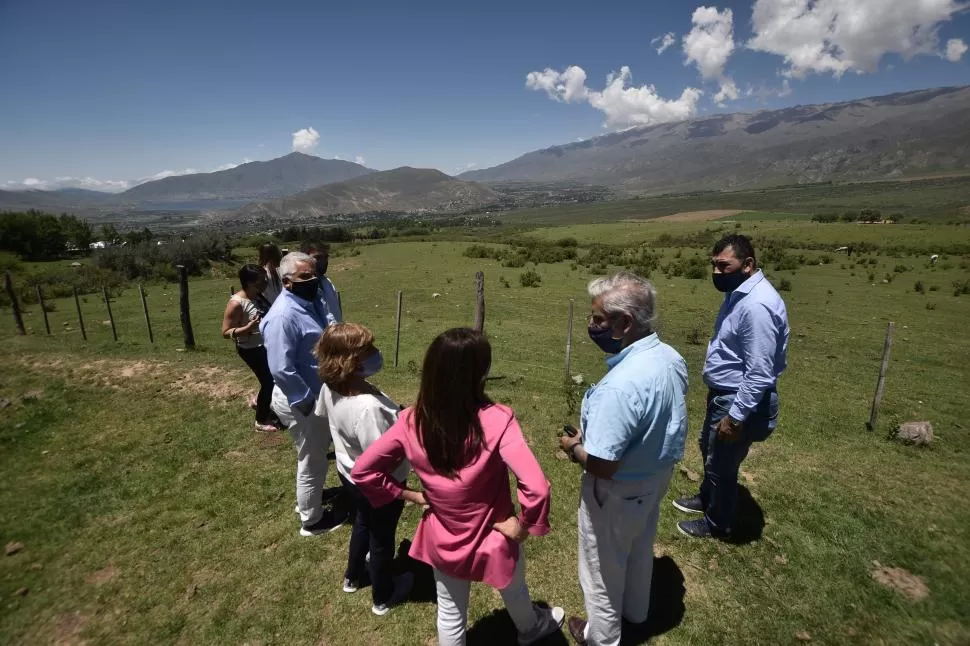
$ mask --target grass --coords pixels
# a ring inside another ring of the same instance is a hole
[[[79,339],[72,301],[59,300],[50,316],[56,334],[46,338],[36,305],[24,314],[32,334],[16,338],[8,310],[0,311],[0,357],[8,368],[0,379],[0,397],[12,403],[0,411],[0,542],[23,542],[23,551],[0,559],[0,641],[7,643],[199,643],[433,644],[435,611],[428,594],[380,619],[370,614],[368,591],[346,596],[339,589],[346,554],[347,530],[321,538],[301,539],[293,512],[293,448],[254,436],[243,396],[256,382],[217,332],[231,279],[192,280],[192,315],[199,350],[181,353],[176,289],[152,285],[149,295],[157,343],[148,345],[136,290],[127,290],[112,303],[121,340],[113,342],[98,298],[83,303],[90,341]],[[877,277],[904,263],[914,267],[892,283],[869,283],[866,269],[834,263],[768,273],[793,285],[785,294],[793,329],[778,432],[747,458],[742,479],[765,519],[759,540],[740,544],[690,542],[675,533],[680,515],[665,501],[655,547],[670,565],[656,589],[675,609],[682,593],[685,611],[668,616],[670,627],[655,643],[791,644],[802,630],[822,644],[963,643],[970,641],[970,520],[964,502],[970,487],[970,445],[963,402],[970,385],[961,358],[970,355],[964,324],[970,314],[970,296],[953,297],[950,283],[965,276],[956,257],[947,269],[907,258],[873,255]],[[333,259],[331,274],[342,295],[346,316],[374,328],[388,364],[375,380],[402,403],[413,401],[423,350],[441,329],[473,321],[475,270],[486,272],[487,328],[495,352],[491,396],[512,405],[553,487],[552,534],[526,543],[528,580],[534,596],[582,615],[582,599],[575,577],[579,470],[556,453],[556,429],[575,419],[562,385],[568,300],[576,299],[572,372],[594,382],[603,374],[602,356],[583,333],[587,271],[563,263],[509,270],[493,260],[464,258],[466,244],[441,241],[362,246],[358,256]],[[704,411],[700,367],[720,298],[706,280],[667,279],[657,272],[662,336],[685,356],[691,371],[690,432],[683,467],[701,473],[695,438]],[[648,241],[661,232],[696,230],[706,224],[659,227],[630,223],[539,229],[533,235],[590,241]],[[471,605],[472,643],[509,643],[513,629],[495,593],[475,585]],[[898,326],[880,424],[875,434],[864,430],[888,320]],[[917,603],[871,579],[873,560],[923,576],[931,594]],[[922,451],[884,439],[895,419],[930,419],[939,439]],[[399,368],[393,368],[394,316],[398,289],[403,289],[405,310]],[[785,224],[790,236],[821,236],[831,225],[761,221],[758,230]],[[697,485],[677,471],[667,498],[690,493]],[[418,515],[409,507],[399,527],[399,539],[412,535]],[[539,288],[520,287],[517,276],[527,270],[542,276]],[[925,236],[945,241],[955,229],[930,226]],[[865,236],[896,235],[897,227],[865,228]],[[913,292],[917,279],[939,291]]]

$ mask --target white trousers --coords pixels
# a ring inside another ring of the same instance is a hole
[[[328,468],[327,457],[331,441],[331,435],[327,419],[314,413],[306,416],[291,407],[282,391],[277,387],[273,388],[272,407],[280,419],[287,427],[294,444],[297,454],[296,490],[301,519],[304,525],[311,525],[320,520],[323,514],[322,499]]]
[[[633,623],[643,623],[648,616],[653,566],[653,545],[660,513],[660,504],[667,490],[673,470],[673,465],[647,479],[635,481],[617,481],[600,479],[584,473],[578,519],[579,549],[579,578],[584,597],[587,616],[586,638],[589,646],[617,646],[620,642],[622,617]]]
[[[438,646],[464,646],[466,642],[466,629],[471,581],[454,578],[434,569],[437,592],[438,616],[437,614]],[[520,549],[519,556],[511,583],[500,592],[507,609],[519,633],[526,633],[534,629],[539,618],[532,603],[525,579],[524,552]]]

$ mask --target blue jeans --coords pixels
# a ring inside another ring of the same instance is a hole
[[[366,570],[371,577],[373,604],[378,605],[389,603],[393,592],[392,563],[395,555],[397,526],[404,507],[404,501],[399,499],[382,507],[374,508],[356,486],[341,474],[337,474],[349,498],[353,500],[356,506],[356,515],[349,544],[348,565],[344,577],[359,584]],[[367,562],[368,551],[370,555],[369,566]]]
[[[738,475],[741,464],[747,455],[752,443],[766,440],[775,429],[778,413],[778,396],[776,391],[768,392],[743,424],[741,438],[733,442],[727,442],[719,438],[716,429],[718,424],[728,413],[736,397],[736,392],[710,390],[707,399],[707,412],[699,440],[700,451],[704,461],[704,476],[700,490],[700,496],[708,523],[715,532],[726,534],[731,530],[736,511],[738,495]]]

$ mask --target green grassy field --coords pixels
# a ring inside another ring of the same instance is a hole
[[[1,397],[11,403],[0,411],[0,541],[24,544],[18,553],[0,558],[0,643],[434,644],[434,595],[424,580],[413,601],[378,619],[370,613],[369,591],[347,596],[340,589],[349,531],[301,539],[294,513],[293,452],[288,440],[256,436],[244,399],[256,383],[218,331],[232,279],[219,275],[190,283],[197,351],[182,352],[175,286],[148,286],[156,343],[148,344],[137,290],[128,289],[113,302],[120,340],[112,341],[102,302],[91,295],[82,303],[90,340],[80,340],[73,301],[56,300],[48,338],[37,306],[27,306],[28,337],[15,337],[9,310],[0,310]],[[799,632],[822,644],[970,644],[970,515],[964,501],[970,489],[970,441],[965,420],[970,295],[953,296],[952,282],[968,279],[967,258],[952,256],[933,266],[922,256],[869,255],[860,266],[840,255],[828,264],[767,273],[792,285],[784,295],[793,327],[788,370],[781,380],[782,409],[779,430],[746,460],[741,482],[750,493],[748,539],[737,543],[693,542],[675,533],[680,515],[665,501],[656,546],[659,561],[652,644],[797,644]],[[493,344],[492,397],[512,405],[553,487],[552,533],[526,542],[528,580],[535,598],[584,613],[575,569],[579,471],[557,451],[556,429],[576,417],[562,384],[568,301],[575,298],[573,373],[593,382],[605,372],[602,356],[584,335],[586,269],[567,262],[514,269],[461,255],[467,244],[443,241],[361,246],[359,255],[334,258],[330,275],[341,291],[346,317],[374,328],[388,366],[374,380],[404,404],[414,400],[424,347],[440,330],[473,321],[475,271],[486,272],[486,329]],[[660,295],[661,336],[684,355],[691,370],[690,431],[682,472],[676,471],[667,499],[693,491],[701,465],[695,441],[703,413],[701,363],[720,298],[707,280],[668,278],[659,270],[652,275]],[[867,240],[901,241],[930,251],[936,243],[967,243],[967,229],[913,225],[868,227],[765,220],[745,223],[742,230],[834,245],[857,232]],[[537,229],[529,234],[551,240],[574,235],[581,244],[651,242],[663,233],[684,234],[721,223],[618,223]],[[494,591],[477,585],[472,596],[469,643],[510,644],[514,631]],[[865,431],[886,325],[892,319],[898,326],[879,430]],[[873,561],[921,576],[930,594],[917,602],[872,579]],[[893,420],[931,419],[938,440],[922,450],[885,439]],[[396,291],[405,292],[400,366],[392,367]],[[412,536],[418,514],[409,507],[402,518],[398,540]],[[539,288],[519,287],[518,275],[532,268],[543,277]],[[682,254],[707,253],[705,248],[683,248]]]

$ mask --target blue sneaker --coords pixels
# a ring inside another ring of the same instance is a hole
[[[703,514],[705,510],[701,499],[699,495],[695,495],[692,497],[675,499],[672,503],[675,508],[686,513],[690,513]]]
[[[717,538],[721,539],[730,537],[728,532],[720,532],[713,529],[705,518],[695,520],[677,522],[677,528],[680,533],[686,536],[694,538]]]

